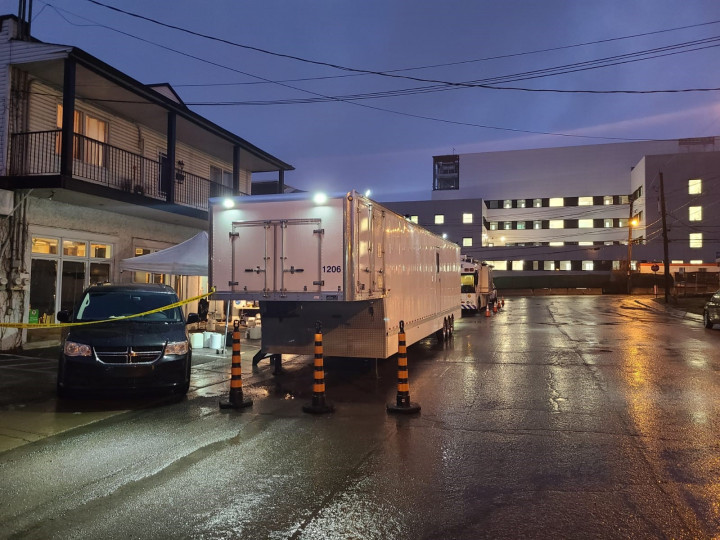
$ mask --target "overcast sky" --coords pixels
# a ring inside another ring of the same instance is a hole
[[[285,174],[285,182],[302,189],[338,191],[371,189],[376,201],[430,199],[433,155],[639,140],[720,135],[720,91],[630,94],[537,92],[528,90],[616,91],[720,88],[720,1],[716,0],[433,0],[165,0],[33,0],[32,34],[41,41],[77,46],[144,83],[169,82],[190,108],[297,168]],[[0,0],[3,13],[17,14],[18,0]],[[500,88],[456,86],[472,80]],[[107,8],[103,4],[144,17],[140,18]]]

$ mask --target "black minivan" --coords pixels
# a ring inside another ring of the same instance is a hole
[[[186,394],[190,385],[191,351],[186,325],[198,321],[197,314],[189,314],[186,322],[180,306],[162,310],[162,307],[178,302],[177,294],[170,286],[157,284],[123,284],[119,285],[97,285],[87,288],[72,313],[65,311],[58,312],[57,321],[69,323],[93,323],[72,325],[65,329],[59,361],[57,381],[58,396],[65,397],[79,391],[107,391],[111,390],[134,391],[154,389],[166,389],[181,395]],[[146,314],[137,317],[123,318],[142,313]]]

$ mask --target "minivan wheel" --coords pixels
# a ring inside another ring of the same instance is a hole
[[[707,311],[703,311],[703,321],[705,328],[710,329],[714,326],[711,320]]]

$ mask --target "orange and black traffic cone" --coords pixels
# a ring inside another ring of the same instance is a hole
[[[228,401],[221,401],[219,405],[221,409],[226,409],[230,408],[237,409],[242,409],[252,405],[252,400],[244,398],[243,394],[242,381],[241,354],[240,337],[239,322],[237,319],[234,323],[232,347],[232,353],[231,376],[229,397]]]
[[[387,404],[387,411],[390,413],[404,413],[406,414],[419,412],[421,408],[419,404],[410,402],[407,355],[406,338],[404,327],[404,321],[400,321],[400,331],[398,335],[398,386],[396,404]]]
[[[316,324],[315,344],[314,373],[313,395],[312,402],[303,406],[303,411],[309,413],[318,414],[334,412],[334,406],[325,399],[325,384],[324,371],[323,348],[323,338],[321,330],[321,324],[319,320]]]

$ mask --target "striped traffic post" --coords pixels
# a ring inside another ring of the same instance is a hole
[[[398,386],[396,404],[387,404],[387,411],[391,413],[414,413],[419,412],[421,408],[419,404],[410,402],[407,355],[406,338],[404,326],[404,321],[400,321],[400,331],[398,335]]]
[[[228,401],[221,401],[219,405],[223,409],[231,408],[236,409],[240,409],[248,407],[252,404],[252,400],[244,398],[243,394],[242,381],[241,354],[239,320],[235,320],[232,337],[232,353],[231,376],[229,397]]]
[[[325,399],[325,383],[323,353],[323,338],[320,321],[317,321],[314,345],[314,372],[313,395],[312,402],[303,406],[303,411],[309,413],[318,414],[334,412],[334,406]]]

